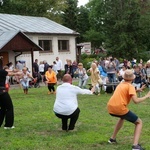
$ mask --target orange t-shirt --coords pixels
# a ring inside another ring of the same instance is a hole
[[[109,113],[111,114],[118,115],[126,115],[124,114],[128,113],[129,109],[127,108],[127,104],[128,105],[130,101],[132,96],[135,95],[136,95],[136,91],[134,86],[131,84],[127,82],[121,82],[117,87],[115,90],[114,94],[112,96],[107,104],[107,108]]]
[[[57,81],[56,75],[54,71],[51,72],[51,73],[48,71],[46,71],[45,75],[48,82],[49,83],[56,83]]]

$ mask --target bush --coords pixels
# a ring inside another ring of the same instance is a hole
[[[106,54],[103,54],[101,53],[97,55],[95,54],[88,55],[84,53],[84,54],[81,55],[81,64],[82,62],[85,69],[89,69],[91,65],[91,63],[95,60],[99,61],[99,58],[102,57],[106,57]]]

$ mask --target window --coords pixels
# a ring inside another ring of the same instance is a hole
[[[45,51],[51,51],[52,53],[52,40],[39,40],[39,44],[44,50]]]
[[[69,40],[58,40],[58,50],[61,51],[69,51]]]

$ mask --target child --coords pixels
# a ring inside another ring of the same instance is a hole
[[[20,81],[23,88],[24,93],[27,94],[28,94],[29,82],[29,80],[30,78],[34,80],[34,79],[30,73],[29,73],[27,68],[25,66],[22,70],[22,74],[20,76]]]
[[[124,120],[126,120],[134,124],[135,124],[134,139],[133,143],[132,150],[143,150],[143,148],[138,144],[142,128],[142,120],[135,114],[128,109],[127,106],[129,103],[131,98],[132,99],[134,103],[139,103],[150,97],[150,92],[149,92],[143,97],[139,98],[136,96],[136,92],[135,88],[132,84],[133,79],[134,81],[135,76],[132,70],[126,70],[123,76],[124,81],[121,82],[117,87],[114,93],[110,99],[107,105],[107,108],[110,115],[119,118],[119,120],[116,125],[113,133],[111,137],[108,141],[110,143],[116,143],[116,138],[117,134],[121,128],[124,122]]]
[[[140,89],[142,82],[142,74],[140,70],[140,67],[138,66],[136,66],[134,70],[135,80],[134,78],[133,85],[137,90]],[[139,95],[140,97],[140,92],[138,93]]]

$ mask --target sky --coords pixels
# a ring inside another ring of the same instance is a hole
[[[84,5],[90,1],[88,0],[78,0],[78,6]]]

